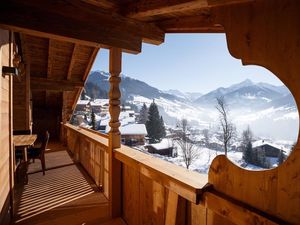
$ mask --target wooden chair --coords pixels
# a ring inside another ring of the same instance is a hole
[[[33,147],[28,149],[28,158],[29,162],[32,158],[32,160],[39,159],[41,162],[42,167],[43,175],[45,175],[45,171],[46,167],[45,162],[45,150],[46,150],[50,135],[48,131],[47,130],[43,139],[41,147]]]

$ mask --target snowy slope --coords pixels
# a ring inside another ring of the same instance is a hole
[[[223,95],[230,109],[230,117],[237,127],[238,131],[243,131],[249,124],[255,135],[265,137],[276,139],[295,140],[298,134],[299,117],[294,98],[285,86],[276,86],[265,83],[255,83],[250,80],[246,80],[240,83],[231,85],[230,87],[222,87],[201,96],[194,101],[192,100],[198,93],[184,93],[177,90],[162,91],[141,81],[122,75],[121,89],[122,95],[122,102],[128,102],[141,107],[144,102],[149,106],[153,100],[157,103],[159,110],[163,117],[166,124],[170,126],[175,126],[177,121],[183,118],[188,119],[191,124],[199,129],[216,127],[218,123],[218,115],[215,107],[216,101],[216,97]],[[97,96],[108,92],[109,86],[108,80],[109,74],[102,71],[97,71],[90,74],[85,87],[88,96],[93,95]]]

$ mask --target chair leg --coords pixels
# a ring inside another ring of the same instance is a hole
[[[46,170],[45,162],[45,158],[43,157],[41,157],[41,161],[42,167],[43,175],[45,175],[45,168]]]

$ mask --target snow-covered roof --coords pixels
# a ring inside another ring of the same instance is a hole
[[[170,139],[164,138],[160,143],[152,144],[150,144],[151,146],[158,150],[166,149],[172,147],[173,145],[172,146],[172,141]]]
[[[124,126],[122,126],[118,129],[120,129],[121,135],[147,135],[147,131],[145,125],[143,124],[128,124]]]
[[[91,106],[104,106],[104,105],[109,103],[109,100],[107,99],[94,99],[93,101],[89,100],[78,100],[77,104],[80,105],[87,105],[90,101]]]
[[[259,147],[264,145],[268,145],[278,149],[287,150],[282,146],[280,146],[276,144],[268,142],[268,141],[263,140],[259,140],[252,143],[252,145],[253,148]]]

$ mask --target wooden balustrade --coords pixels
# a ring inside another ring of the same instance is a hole
[[[187,224],[191,225],[220,224],[232,225],[235,224],[243,225],[256,224],[266,224],[270,225],[281,224],[289,224],[277,217],[267,214],[260,210],[215,190],[213,185],[209,184],[207,175],[194,172],[178,166],[125,146],[120,146],[122,147],[114,150],[114,157],[122,162],[122,207],[123,217],[128,225],[151,224],[164,225]],[[226,177],[222,177],[219,179],[226,179]]]
[[[208,187],[208,180],[207,175],[194,172],[146,154],[123,145],[121,148],[114,150],[114,157],[122,162],[122,186],[123,218],[129,225],[150,224],[164,224],[168,225],[185,224],[189,221],[190,224],[200,224],[195,221],[205,220],[206,210],[204,205],[195,205],[199,203],[204,190]],[[201,212],[204,216],[200,216]]]
[[[268,214],[260,210],[215,190],[213,186],[209,184],[207,175],[194,172],[125,146],[113,150],[112,158],[122,163],[121,182],[121,197],[119,200],[122,207],[122,216],[128,225],[151,224],[164,225],[187,224],[191,225],[214,224],[227,224],[231,225],[236,224],[242,225],[255,224],[289,224],[279,218]],[[109,179],[111,179],[109,168],[109,136],[87,129],[74,126],[69,124],[64,124],[67,131],[67,142],[69,150],[73,153],[74,159],[80,162],[98,186],[103,187],[103,191],[106,197],[111,201],[109,194]]]
[[[108,138],[103,134],[98,134],[89,130],[74,126],[70,124],[64,124],[67,131],[67,144],[68,148],[72,153],[75,160],[81,163],[81,164],[99,187],[103,188],[103,191],[106,196],[108,195],[108,162]]]

